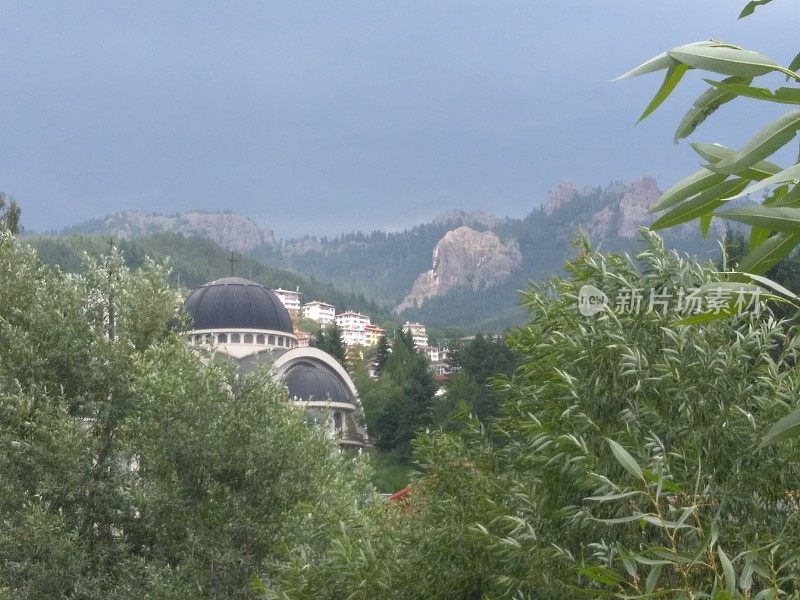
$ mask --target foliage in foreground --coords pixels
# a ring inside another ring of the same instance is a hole
[[[166,271],[148,261],[137,271],[127,270],[118,255],[101,262],[88,261],[80,277],[48,268],[9,235],[0,233],[0,522],[0,596],[15,598],[228,598],[252,596],[251,579],[255,573],[269,573],[292,549],[303,548],[311,557],[323,552],[340,519],[356,510],[358,502],[370,496],[363,469],[338,453],[320,432],[308,428],[302,415],[285,403],[283,393],[263,374],[239,378],[228,364],[203,361],[175,334],[179,301],[167,285]]]
[[[418,437],[415,457],[421,467],[408,504],[374,508],[343,528],[333,543],[336,550],[317,562],[300,559],[286,567],[278,587],[264,595],[285,598],[462,598],[691,597],[740,598],[795,597],[797,585],[800,513],[797,501],[800,473],[797,443],[758,448],[768,424],[798,405],[797,343],[767,311],[758,316],[748,313],[698,327],[677,326],[675,314],[643,310],[638,314],[605,312],[590,318],[580,316],[575,302],[581,285],[591,283],[613,298],[624,288],[691,288],[718,280],[719,273],[665,252],[655,237],[638,261],[586,252],[567,267],[571,278],[553,281],[553,288],[531,289],[524,298],[533,320],[510,337],[523,363],[503,388],[502,416],[487,427],[473,420],[459,433],[439,433]]]

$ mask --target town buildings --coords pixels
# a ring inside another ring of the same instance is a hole
[[[319,301],[312,301],[302,305],[302,318],[314,321],[324,327],[335,323],[336,310],[336,306]]]
[[[428,347],[428,339],[426,326],[419,323],[406,321],[401,328],[407,333],[410,333],[417,348],[423,348]]]
[[[284,290],[279,288],[272,291],[273,292],[289,312],[292,317],[295,318],[299,317],[301,313],[301,301],[300,303],[301,294],[299,290],[294,291],[288,290]]]

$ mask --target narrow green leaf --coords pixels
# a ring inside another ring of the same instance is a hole
[[[623,517],[604,519],[600,518],[592,520],[602,523],[611,525],[628,523],[636,521],[640,521],[642,518],[642,514],[640,514]]]
[[[613,501],[626,498],[637,495],[641,495],[644,493],[640,491],[627,491],[629,492],[616,493],[597,496],[591,496],[584,499],[587,501],[593,501],[600,502]]]
[[[674,142],[677,143],[681,140],[689,136],[703,122],[720,107],[724,104],[735,99],[737,95],[726,90],[710,87],[699,96],[684,116],[677,128],[674,137]],[[731,77],[724,80],[725,83],[733,83],[748,84],[753,80],[749,78]]]
[[[796,234],[778,233],[760,244],[739,263],[737,269],[753,274],[764,274],[784,258],[789,255],[794,248],[800,243],[800,235]]]
[[[786,72],[785,68],[766,56],[754,51],[750,51],[727,44],[721,43],[716,43],[705,45],[692,45],[680,46],[668,51],[666,55],[692,67],[731,76],[737,76],[751,78],[775,71]]]
[[[725,581],[726,593],[732,598],[736,592],[736,575],[732,563],[720,546],[718,546],[717,551],[723,571]]]
[[[614,81],[630,78],[670,68],[675,65],[679,64],[679,61],[670,57],[664,52],[646,61],[640,65],[618,77],[613,80]]]
[[[760,191],[770,186],[786,183],[794,183],[800,180],[800,163],[781,171],[771,176],[761,180],[745,188],[738,194],[729,198],[731,200],[742,198]]]
[[[662,566],[661,564],[657,564],[652,566],[645,583],[645,590],[646,594],[652,593],[656,586],[659,580],[661,572]]]
[[[774,206],[781,206],[795,208],[800,207],[800,184],[795,185],[774,203]]]
[[[746,272],[742,272],[743,275],[758,283],[761,287],[770,289],[785,297],[796,301],[800,299],[797,295],[778,283],[768,278],[761,275]]]
[[[723,173],[732,174],[751,166],[771,155],[794,138],[800,128],[800,109],[786,113],[766,126],[745,144],[734,156],[720,161],[713,166],[712,170]]]
[[[738,18],[740,19],[748,16],[752,15],[757,7],[765,5],[771,2],[773,0],[752,0],[748,2],[742,10]]]
[[[753,556],[751,553],[747,553],[742,571],[739,578],[739,588],[747,594],[752,587],[754,570],[753,565]]]
[[[758,447],[762,448],[771,444],[781,442],[796,437],[800,434],[800,410],[796,410],[782,418],[771,427]]]
[[[701,235],[704,240],[707,240],[710,227],[713,217],[713,213],[706,213],[708,214],[701,215],[699,219]]]
[[[643,475],[642,470],[632,456],[619,444],[610,438],[606,438],[614,456],[623,467],[627,471],[635,477],[643,480]]]
[[[664,214],[651,225],[650,229],[654,231],[671,227],[690,221],[703,215],[712,212],[727,201],[731,195],[735,195],[746,186],[747,180],[736,178],[718,184],[702,192],[693,198],[682,203],[668,211]]]
[[[699,156],[713,165],[727,158],[733,157],[737,152],[720,144],[709,144],[693,143],[691,146]],[[743,178],[753,180],[760,180],[770,176],[781,171],[782,167],[776,164],[766,161],[760,161],[737,175]]]
[[[788,68],[788,69],[792,71],[796,71],[800,70],[800,53],[798,53],[798,55],[793,59]]]
[[[800,208],[770,207],[759,205],[741,207],[717,213],[719,217],[744,223],[748,225],[767,228],[773,231],[800,234]]]
[[[757,247],[768,239],[769,239],[772,234],[771,230],[764,228],[757,227],[753,227],[752,226],[748,243],[748,248],[751,252]]]
[[[661,86],[638,120],[639,123],[657,109],[666,99],[678,84],[690,67],[680,63],[669,67]]]
[[[706,82],[723,92],[729,93],[733,95],[786,104],[800,104],[800,88],[795,88],[781,87],[774,91],[767,88],[755,87],[745,84],[726,81],[720,82],[708,79],[705,79]]]
[[[727,176],[723,174],[715,173],[707,169],[703,168],[689,176],[672,186],[664,192],[657,202],[649,210],[650,213],[659,212],[695,195],[725,180]]]

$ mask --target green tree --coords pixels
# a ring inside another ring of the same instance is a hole
[[[391,350],[386,335],[381,335],[378,340],[376,347],[375,364],[375,370],[376,374],[380,374],[385,367],[390,355]]]
[[[380,451],[396,457],[398,461],[407,464],[411,456],[411,444],[417,430],[430,426],[432,422],[432,402],[437,389],[430,371],[428,359],[416,349],[410,334],[398,329],[393,336],[392,350],[377,380],[359,391],[363,402],[370,436]]]
[[[569,600],[580,597],[753,598],[796,597],[800,536],[800,513],[794,490],[800,475],[798,442],[757,448],[770,422],[799,404],[800,376],[795,368],[798,346],[764,305],[762,315],[750,312],[694,327],[683,326],[674,312],[606,310],[592,317],[581,316],[576,301],[581,286],[592,283],[612,298],[628,286],[647,290],[669,284],[674,290],[718,283],[721,273],[667,252],[654,236],[639,259],[594,253],[587,247],[567,268],[568,278],[553,280],[552,286],[532,287],[524,296],[532,320],[509,337],[521,363],[511,379],[497,383],[503,395],[500,418],[483,423],[469,419],[458,432],[434,432],[416,437],[414,461],[420,466],[407,503],[380,507],[343,526],[334,543],[337,551],[320,557],[317,563],[283,571],[281,589],[291,598],[338,598],[348,589],[354,598],[520,598]]]
[[[186,344],[178,332],[180,302],[168,286],[168,271],[146,259],[138,271],[127,270],[119,254],[86,263],[81,276],[69,276],[43,265],[34,252],[6,233],[0,233],[0,520],[0,590],[9,597],[42,598],[248,597],[255,593],[250,581],[258,573],[271,573],[276,562],[292,560],[298,548],[312,556],[326,552],[326,540],[371,492],[360,466],[340,454],[321,432],[307,427],[302,413],[293,409],[264,372],[241,377],[227,361],[207,360]]]
[[[8,231],[15,235],[19,233],[21,229],[20,221],[21,217],[21,209],[13,197],[9,197],[4,193],[0,191],[0,231]]]
[[[317,334],[312,337],[311,345],[326,352],[338,360],[340,363],[344,364],[346,359],[346,350],[343,342],[341,329],[337,324],[333,323],[323,328],[320,328]]]

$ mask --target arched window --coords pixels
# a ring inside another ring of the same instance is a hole
[[[213,343],[213,336],[210,332],[204,336],[204,343],[207,345],[212,345]]]
[[[264,345],[265,343],[265,335],[263,334],[258,334],[256,337],[256,343],[260,345]]]
[[[248,333],[244,335],[244,343],[247,344],[252,344],[253,342],[253,334]]]
[[[241,343],[241,335],[238,333],[232,333],[231,336],[231,343],[235,343],[236,344]]]
[[[342,430],[342,415],[340,411],[335,411],[333,416],[334,418],[334,427],[337,432]]]
[[[202,335],[200,334],[198,334],[194,336],[194,340],[195,344],[201,344],[202,342]]]
[[[278,339],[278,346],[283,347],[285,344],[285,339],[283,336],[279,336]]]
[[[228,337],[226,333],[219,333],[217,337],[217,342],[221,344],[223,344],[227,343],[228,339]]]
[[[270,335],[268,339],[268,345],[273,346],[277,345],[276,344],[276,340],[274,335]]]

